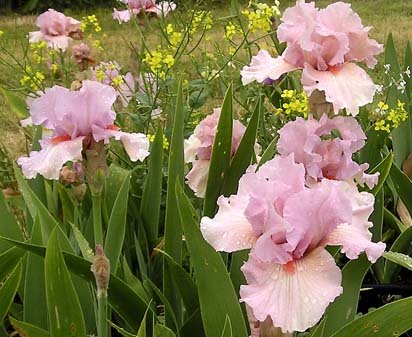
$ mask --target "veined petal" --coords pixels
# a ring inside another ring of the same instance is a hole
[[[50,141],[46,142],[43,142],[41,151],[32,151],[29,157],[20,157],[17,162],[22,168],[24,176],[29,179],[35,178],[37,174],[40,174],[46,178],[55,180],[59,179],[59,173],[64,164],[69,161],[80,161],[82,158],[82,149],[84,137],[79,137],[72,140],[65,141],[55,144]]]
[[[209,171],[210,161],[208,160],[195,160],[193,164],[192,168],[186,176],[186,182],[190,188],[194,191],[196,196],[202,198],[205,196],[206,189],[207,185],[207,180]]]
[[[146,135],[139,133],[129,133],[121,131],[110,129],[104,129],[97,126],[92,127],[93,132],[93,136],[96,141],[100,141],[103,140],[107,143],[110,138],[114,138],[121,141],[127,153],[132,161],[143,161],[149,154],[149,149],[150,143]]]
[[[348,112],[354,116],[358,114],[360,107],[372,102],[376,90],[376,86],[372,81],[368,74],[360,67],[352,63],[345,63],[339,70],[329,71],[318,71],[307,63],[302,73],[302,84],[309,97],[314,90],[324,91],[327,102],[333,103],[334,111],[337,115],[340,109],[346,108]]]
[[[218,251],[232,252],[234,251],[251,248],[253,244],[256,240],[256,236],[251,225],[244,215],[244,211],[247,205],[249,197],[245,196],[241,196],[233,195],[228,198],[221,196],[218,201],[219,210],[213,219],[206,217],[202,218],[200,226],[203,236],[208,243]]]
[[[277,80],[281,75],[290,71],[298,69],[299,68],[292,64],[285,61],[282,56],[275,58],[271,57],[268,51],[264,50],[260,50],[256,56],[252,57],[252,60],[250,66],[244,66],[241,72],[243,86],[255,81],[262,84],[266,79]]]
[[[274,326],[279,327],[285,332],[304,331],[314,325],[319,321],[328,305],[338,296],[342,293],[341,280],[341,271],[336,265],[332,256],[324,248],[317,248],[304,257],[287,265],[263,263],[254,258],[251,252],[248,262],[241,268],[247,279],[248,285],[243,285],[240,290],[241,300],[252,308],[254,316],[260,321],[265,321],[268,315],[272,320]]]

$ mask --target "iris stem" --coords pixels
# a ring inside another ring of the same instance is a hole
[[[104,245],[103,234],[102,222],[101,201],[101,195],[94,195],[93,197],[92,195],[93,215],[93,220],[94,236],[95,244],[99,244],[103,246]]]
[[[108,337],[107,313],[107,295],[105,294],[98,294],[98,307],[97,328],[98,337]]]

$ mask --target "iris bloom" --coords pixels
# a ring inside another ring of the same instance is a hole
[[[41,30],[29,33],[29,43],[36,43],[44,40],[50,48],[57,49],[66,50],[70,41],[72,36],[79,34],[80,30],[80,21],[76,20],[61,13],[53,9],[49,9],[49,10],[39,15],[36,21],[36,25]]]
[[[316,8],[314,2],[306,3],[302,0],[298,0],[295,6],[285,10],[278,28],[278,38],[280,42],[286,42],[287,46],[283,54],[273,59],[267,50],[262,50],[253,58],[250,66],[245,66],[241,72],[243,84],[248,84],[254,81],[261,83],[267,80],[276,80],[283,74],[298,69],[303,69],[301,81],[304,89],[309,96],[316,90],[324,92],[327,102],[332,103],[335,113],[344,108],[353,115],[357,114],[360,106],[372,102],[376,87],[365,71],[352,62],[364,62],[368,67],[373,68],[377,62],[374,56],[382,52],[383,47],[374,40],[368,38],[369,27],[364,27],[359,16],[353,11],[348,3],[338,2],[332,4],[323,9]]]
[[[367,163],[359,164],[352,159],[354,153],[361,149],[365,143],[366,136],[355,118],[338,116],[331,119],[326,115],[323,115],[320,120],[298,118],[294,121],[288,123],[279,130],[279,140],[277,146],[279,154],[284,155],[294,154],[294,160],[298,163],[303,163],[305,167],[308,178],[315,181],[325,178],[337,180],[355,180],[361,184],[365,183],[371,188],[377,183],[379,173],[369,175],[364,173],[369,166]]]
[[[206,191],[207,181],[213,144],[217,130],[218,121],[220,117],[221,109],[217,107],[212,114],[208,116],[197,125],[192,135],[185,142],[184,148],[185,154],[185,162],[193,164],[192,168],[186,176],[186,181],[190,188],[194,191],[196,196],[200,197],[204,197]],[[246,128],[238,121],[234,119],[233,123],[233,127],[231,151],[231,156],[235,155]]]
[[[91,143],[103,141],[107,143],[111,137],[122,142],[129,156],[132,161],[142,160],[148,155],[149,141],[144,134],[122,132],[114,123],[116,114],[112,107],[117,95],[114,88],[94,81],[84,81],[79,91],[72,91],[60,86],[56,86],[47,89],[43,95],[30,101],[30,118],[24,124],[40,125],[49,130],[51,134],[45,137],[40,141],[42,149],[38,151],[32,151],[28,157],[22,157],[18,159],[18,163],[22,168],[24,175],[28,178],[33,178],[40,174],[49,179],[58,179],[61,168],[68,161],[77,162],[82,160],[82,151],[88,149]]]
[[[113,14],[113,19],[118,19],[119,23],[126,22],[130,20],[132,16],[137,16],[143,12],[152,13],[157,16],[165,16],[171,11],[175,10],[176,4],[172,2],[162,1],[158,4],[153,0],[121,0],[128,8],[127,10],[119,11],[115,8]]]
[[[275,327],[279,327],[283,332],[304,331],[318,322],[329,304],[342,293],[341,280],[341,272],[330,253],[324,248],[328,245],[341,246],[341,250],[350,259],[356,259],[361,252],[366,252],[368,259],[373,263],[381,256],[385,248],[385,244],[371,242],[372,235],[368,230],[373,224],[367,220],[373,211],[374,199],[372,194],[365,192],[358,192],[355,185],[346,182],[324,179],[310,187],[305,186],[305,169],[303,164],[296,164],[292,155],[284,157],[278,156],[266,163],[256,172],[253,165],[240,180],[237,194],[227,198],[222,196],[218,199],[219,210],[213,219],[204,216],[201,221],[201,228],[204,238],[218,251],[231,252],[244,249],[251,249],[248,260],[241,269],[247,279],[247,285],[242,285],[240,291],[241,300],[249,306],[254,317],[262,323],[270,319]]]

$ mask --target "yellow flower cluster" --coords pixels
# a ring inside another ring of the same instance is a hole
[[[39,42],[30,44],[30,48],[33,53],[33,57],[34,61],[38,64],[42,63],[44,59],[44,55],[43,54],[44,50],[47,46],[46,42],[45,41],[41,41]]]
[[[400,123],[404,121],[408,118],[408,114],[405,109],[405,104],[398,99],[396,109],[390,109],[388,105],[384,102],[379,102],[376,111],[378,118],[375,122],[374,125],[375,130],[379,131],[380,130],[385,131],[389,133],[395,128],[399,127]]]
[[[94,37],[93,33],[99,33],[103,30],[102,29],[96,15],[92,14],[94,15],[90,15],[82,17],[81,23],[80,25],[80,29],[83,33],[88,32],[87,38],[92,41],[93,46],[94,46],[100,50],[104,50],[102,46],[101,41],[98,39],[94,39]],[[105,34],[102,35],[105,36]]]
[[[4,33],[4,31],[0,30],[0,38]]]
[[[163,135],[163,148],[167,150],[169,147],[169,143],[165,135]],[[148,134],[147,137],[148,138],[150,142],[154,142],[155,138],[155,135],[151,134]]]
[[[236,34],[241,33],[242,33],[240,26],[232,22],[230,22],[226,25],[225,30],[224,38],[228,40],[232,40]]]
[[[106,83],[110,82],[110,86],[111,85],[116,88],[120,86],[120,85],[124,83],[124,79],[120,73],[121,68],[118,64],[111,61],[107,63],[101,63],[97,66],[95,68],[95,73],[94,73],[97,80],[97,81]]]
[[[173,26],[172,24],[168,24],[166,28],[166,32],[168,37],[169,43],[170,41],[171,46],[176,47],[179,45],[182,39],[183,34],[184,33],[175,31]]]
[[[24,87],[30,88],[34,91],[37,91],[41,89],[41,86],[45,78],[44,74],[38,71],[33,71],[32,67],[26,67],[25,71],[25,75],[21,78],[20,79],[20,84]]]
[[[102,29],[100,25],[96,16],[96,15],[92,14],[94,15],[89,15],[82,18],[80,26],[81,31],[84,32],[88,29],[90,29],[95,32],[98,33],[102,31]]]
[[[305,92],[303,91],[299,93],[295,90],[283,90],[281,96],[284,102],[281,108],[275,109],[275,115],[283,115],[296,117],[298,116],[307,118],[308,114],[308,98]]]
[[[189,34],[192,35],[196,32],[199,28],[200,27],[206,31],[212,29],[213,19],[212,15],[210,11],[200,10],[201,11],[192,12],[193,16],[193,21],[192,19],[191,25],[189,29]]]
[[[150,53],[151,52],[146,52],[143,62],[147,64],[152,72],[157,76],[162,79],[166,79],[166,73],[167,69],[169,69],[174,65],[175,61],[174,55],[171,50],[166,49],[162,49],[159,45],[158,48]]]
[[[250,2],[248,8],[248,9],[242,11],[242,14],[248,19],[249,23],[248,27],[251,32],[254,32],[259,30],[266,31],[271,31],[272,19],[277,16],[280,16],[279,4],[280,4],[278,0],[275,0],[275,6],[270,6],[264,3],[254,3]]]

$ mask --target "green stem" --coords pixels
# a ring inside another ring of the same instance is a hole
[[[92,195],[93,215],[93,221],[94,235],[95,245],[99,244],[103,246],[104,242],[103,237],[102,218],[101,205],[101,195],[94,195],[93,197]]]
[[[98,308],[97,327],[98,337],[108,337],[107,315],[107,294],[98,294]]]

